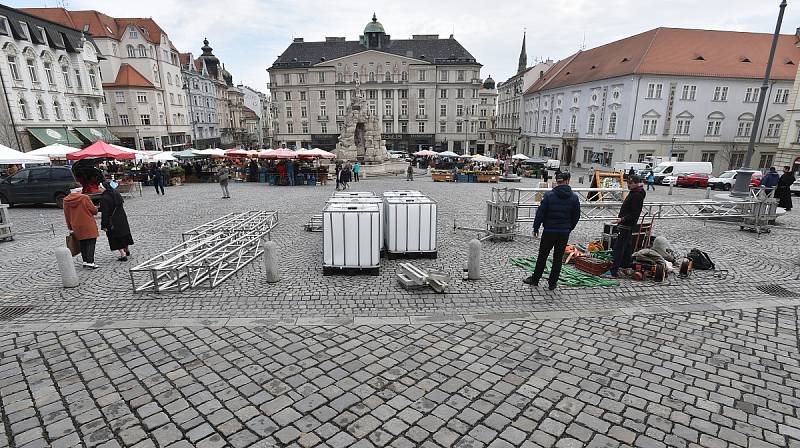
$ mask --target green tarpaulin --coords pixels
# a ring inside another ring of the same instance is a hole
[[[75,130],[81,134],[89,143],[93,143],[99,140],[102,140],[108,143],[115,143],[119,141],[106,127],[75,127]]]
[[[28,132],[45,146],[48,146],[54,144],[60,144],[79,148],[84,145],[83,141],[73,132],[69,131],[64,128],[34,128],[27,128]]]

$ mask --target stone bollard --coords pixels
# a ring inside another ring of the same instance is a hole
[[[62,281],[63,288],[68,288],[77,287],[79,283],[78,277],[75,268],[72,255],[69,249],[65,247],[59,247],[54,250],[56,257]]]
[[[481,247],[481,241],[474,239],[468,243],[468,261],[467,265],[468,277],[469,280],[476,280],[480,279],[480,269]]]
[[[278,282],[280,279],[279,271],[278,248],[277,244],[273,241],[268,241],[264,243],[264,251],[263,258],[265,270],[265,278],[267,282],[272,283]]]
[[[705,195],[705,199],[710,199],[711,192],[712,190],[710,186],[709,185],[706,189]]]
[[[668,195],[672,195],[673,194],[673,190],[674,182],[670,182],[669,187]]]

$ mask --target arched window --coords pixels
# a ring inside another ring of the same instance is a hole
[[[370,72],[369,75],[369,81],[371,82],[375,82],[375,74],[374,72]]]
[[[53,104],[53,108],[54,114],[56,120],[62,120],[62,114],[59,102],[54,100]]]
[[[555,119],[554,120],[554,133],[560,133],[560,115],[556,115]]]
[[[44,105],[41,99],[37,100],[37,109],[38,117],[41,121],[45,119],[45,110]]]
[[[403,71],[401,74],[401,80],[403,81],[407,81],[408,79],[408,75],[406,71]]]
[[[75,102],[71,102],[70,105],[70,110],[71,116],[73,120],[79,120],[78,111]]]
[[[359,75],[357,71],[356,73],[354,70],[353,75],[353,81],[355,81],[359,79]]]
[[[148,56],[148,54],[147,50],[145,46],[140,44],[138,47],[138,53],[139,57],[143,57],[143,58]]]
[[[172,77],[170,73],[167,73],[167,81],[169,85],[172,85]]]
[[[90,84],[93,89],[96,89],[97,87],[96,75],[94,69],[90,69],[89,72],[89,76]]]
[[[594,134],[594,132],[596,117],[594,113],[593,113],[589,115],[587,130],[587,134]]]
[[[92,120],[96,120],[94,108],[91,104],[87,104],[86,109],[87,115],[87,119]]]
[[[19,103],[20,115],[22,119],[29,119],[29,115],[26,101],[24,99],[20,98]]]
[[[128,57],[132,57],[130,58],[136,57],[136,54],[135,49],[133,45],[127,45],[126,48]]]
[[[392,80],[391,73],[387,71],[384,75],[384,81],[389,82]]]
[[[616,132],[617,114],[616,112],[612,112],[609,117],[608,128],[608,133],[611,134],[615,134]]]
[[[541,133],[546,133],[547,129],[547,121],[548,123],[547,117],[548,116],[544,115],[542,117],[541,129]]]
[[[570,122],[570,132],[572,133],[576,132],[576,125],[577,117],[574,113],[571,117]]]
[[[344,82],[343,73],[337,73],[337,82]]]

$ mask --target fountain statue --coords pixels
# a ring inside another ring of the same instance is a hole
[[[370,113],[365,104],[363,93],[360,86],[360,82],[356,81],[356,86],[350,105],[347,107],[343,129],[336,147],[336,157],[341,160],[358,160],[366,162],[384,162],[390,158],[383,139],[382,141],[378,117]]]

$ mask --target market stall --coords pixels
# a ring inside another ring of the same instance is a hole
[[[136,156],[133,152],[124,151],[106,143],[101,139],[86,148],[66,155],[67,160],[75,161],[72,170],[76,179],[82,186],[85,193],[95,193],[100,191],[100,185],[104,179],[101,171],[97,168],[97,164],[106,160],[134,160]]]

